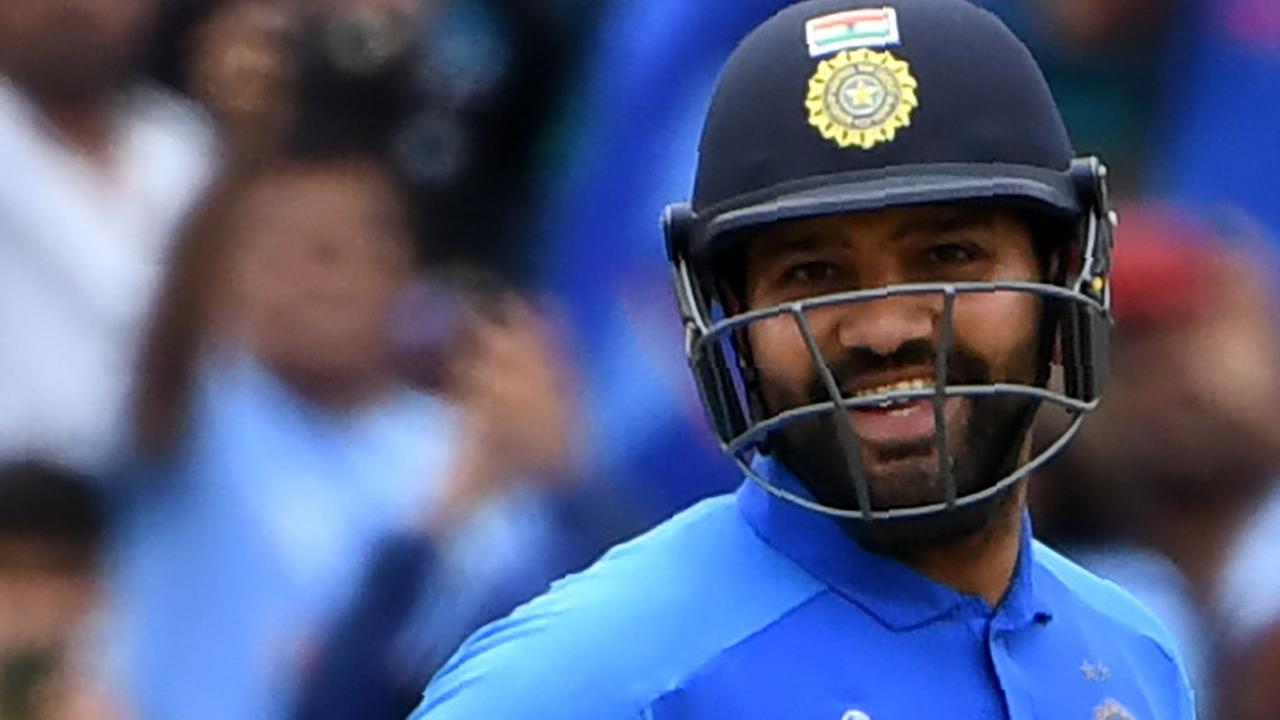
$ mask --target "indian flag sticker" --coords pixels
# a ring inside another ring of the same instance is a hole
[[[811,57],[817,57],[852,48],[882,48],[900,44],[900,36],[896,10],[890,7],[878,9],[853,10],[819,17],[806,21],[806,37]]]

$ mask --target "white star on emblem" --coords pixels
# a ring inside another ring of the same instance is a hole
[[[853,108],[863,109],[876,106],[883,95],[883,88],[872,79],[860,77],[850,82],[844,89],[844,95]]]

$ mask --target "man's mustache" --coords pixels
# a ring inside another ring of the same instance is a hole
[[[937,347],[929,340],[916,340],[904,344],[891,354],[885,355],[862,348],[852,348],[826,361],[838,386],[846,390],[857,385],[860,378],[869,375],[884,375],[908,368],[928,368],[931,377],[937,381]],[[976,355],[954,345],[947,354],[945,385],[949,386],[991,384],[993,375],[989,365]],[[829,401],[830,397],[820,374],[814,377],[808,389],[809,401],[813,403]]]

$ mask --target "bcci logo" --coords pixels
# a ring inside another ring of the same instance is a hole
[[[888,53],[863,48],[843,52],[819,64],[815,75],[811,78],[805,105],[809,115],[809,122],[826,138],[835,142],[841,147],[856,147],[870,149],[881,143],[893,141],[898,131],[910,125],[912,112],[920,105],[917,95],[918,84],[907,63]]]

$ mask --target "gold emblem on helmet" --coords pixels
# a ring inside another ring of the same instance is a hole
[[[920,105],[917,95],[918,82],[911,73],[909,64],[888,52],[861,48],[843,52],[819,63],[816,73],[810,80],[805,105],[809,113],[809,121],[823,136],[843,147],[870,149],[881,143],[893,141],[900,130],[910,125],[912,112]]]

